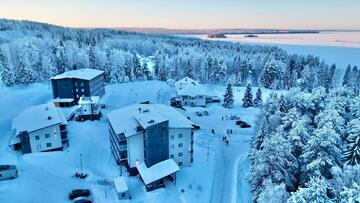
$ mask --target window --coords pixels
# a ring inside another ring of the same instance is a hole
[[[184,164],[182,162],[178,162],[178,166],[182,166]]]
[[[174,155],[172,154],[170,154],[170,158],[174,158]]]
[[[171,135],[170,138],[172,140],[174,140],[174,135]]]
[[[178,146],[179,147],[183,147],[183,143],[179,143]]]
[[[183,136],[183,134],[179,134],[178,137],[178,138],[182,138]]]
[[[82,87],[81,92],[84,92],[84,89]]]
[[[181,152],[177,155],[180,157],[184,156],[183,155],[183,153]]]
[[[84,86],[84,84],[85,83],[81,82],[81,86]]]
[[[50,134],[46,133],[45,136],[46,139],[49,139],[50,138]]]
[[[39,140],[41,138],[38,136],[39,135],[35,136],[35,140]]]
[[[78,92],[78,88],[76,88],[76,92]]]
[[[173,149],[174,149],[174,145],[170,145],[170,148]]]
[[[52,145],[52,143],[46,143],[46,147],[51,147]]]

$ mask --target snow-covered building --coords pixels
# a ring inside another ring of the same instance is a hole
[[[118,199],[121,200],[126,199],[130,197],[127,184],[124,178],[125,177],[120,176],[113,179],[114,186],[117,194]]]
[[[68,145],[67,132],[67,121],[62,112],[59,108],[55,107],[54,103],[47,103],[28,108],[14,118],[12,123],[12,127],[15,131],[15,134],[10,144],[17,150],[21,150],[23,154],[27,153],[48,151],[57,150],[61,150],[64,146]]]
[[[171,99],[171,104],[175,106],[203,106],[203,108],[206,104],[206,100],[207,96],[206,92],[201,84],[194,80],[188,77],[185,77],[175,83],[175,88],[177,92],[177,97]]]
[[[52,86],[53,98],[60,98],[58,99],[67,98],[72,98],[77,101],[82,97],[97,96],[101,96],[105,94],[104,71],[94,69],[90,69],[86,68],[87,69],[81,69],[69,71],[56,76],[50,78]]]
[[[100,97],[98,96],[94,96],[90,97],[80,97],[80,100],[78,101],[79,105],[78,109],[76,110],[75,115],[76,120],[82,120],[80,121],[87,120],[97,120],[100,118],[101,114],[101,110]]]
[[[180,168],[190,166],[193,160],[193,148],[194,124],[174,108],[160,104],[137,104],[118,109],[113,111],[108,114],[110,140],[112,152],[118,164],[123,163],[128,169],[131,174],[137,174],[138,171],[148,189],[159,185],[158,179],[148,182],[145,181],[146,177],[141,176],[146,169],[152,170],[152,166],[161,163],[160,165],[173,165],[172,162]],[[143,172],[139,171],[139,165],[143,164],[147,165],[141,168]],[[159,179],[171,175],[174,171],[168,171],[169,173]]]

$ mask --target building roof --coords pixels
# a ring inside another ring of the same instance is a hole
[[[146,122],[152,119],[158,123],[167,120],[169,121],[169,128],[193,128],[193,123],[189,120],[183,115],[175,109],[171,107],[161,104],[136,104],[128,106],[112,111],[107,114],[109,121],[113,129],[116,134],[123,134],[127,137],[134,135],[138,133],[138,126],[147,126]]]
[[[81,105],[82,104],[98,104],[100,100],[100,97],[98,96],[93,96],[89,97],[80,97],[79,101],[77,102]]]
[[[206,93],[202,85],[196,81],[190,78],[186,77],[176,82],[175,87],[179,96],[189,96],[196,97],[194,96],[206,95]]]
[[[115,187],[117,193],[123,193],[128,191],[128,187],[126,183],[124,178],[120,176],[121,177],[114,178],[113,180]]]
[[[173,159],[168,159],[166,160],[158,163],[148,168],[144,162],[140,163],[142,164],[137,165],[137,168],[142,179],[146,185],[163,178],[176,172],[180,170],[178,165],[177,165]]]
[[[62,103],[70,103],[74,101],[74,99],[72,98],[58,98],[60,97],[57,98],[52,100],[53,102]]]
[[[55,107],[54,103],[50,102],[49,103],[41,104],[42,105],[33,106],[25,110],[19,114],[13,119],[12,124],[12,128],[16,130],[16,135],[23,131],[31,132],[51,126],[58,124],[67,124],[67,121],[64,116],[61,110],[60,109]]]
[[[105,72],[100,70],[94,69],[84,68],[86,69],[79,69],[66,72],[65,72],[61,74],[50,78],[51,79],[58,79],[73,78],[86,80],[90,80],[104,73]]]
[[[145,129],[150,126],[167,121],[169,119],[163,118],[165,117],[161,114],[155,111],[150,111],[149,109],[145,109],[140,113],[141,112],[137,112],[134,116],[136,120],[141,126],[141,127]],[[149,112],[146,112],[147,111]]]

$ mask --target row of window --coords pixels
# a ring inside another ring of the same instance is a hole
[[[182,157],[183,155],[183,153],[181,151],[179,154],[178,152],[178,157]],[[170,154],[170,158],[174,158],[174,154]]]
[[[49,143],[46,143],[46,147],[48,148],[52,147],[52,143],[51,142],[47,142]],[[37,150],[41,150],[42,148],[41,144],[40,144],[36,146],[37,148]]]
[[[183,138],[183,134],[179,133],[181,134],[178,134],[178,138]],[[170,137],[171,140],[174,140],[174,137],[176,136],[172,135]]]
[[[48,133],[46,133],[45,136],[46,139],[49,139],[50,138],[50,134]],[[35,137],[35,140],[39,140],[40,138],[39,134],[38,136],[37,134]]]
[[[183,143],[179,143],[178,146],[180,148],[184,147],[183,146]],[[171,147],[169,148],[174,149],[174,145],[173,144],[169,146]]]

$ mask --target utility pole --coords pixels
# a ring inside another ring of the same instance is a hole
[[[82,153],[80,153],[80,164],[81,172],[83,170],[82,157]]]

